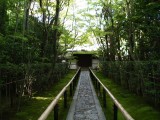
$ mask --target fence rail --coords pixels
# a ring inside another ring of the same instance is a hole
[[[97,77],[91,69],[90,68],[90,72],[91,78],[94,82],[96,86],[96,87],[100,92],[100,86],[102,86],[103,90],[103,104],[105,108],[106,104],[106,93],[109,95],[112,100],[114,104],[113,106],[114,110],[114,120],[117,120],[118,114],[118,110],[120,110],[120,111],[123,115],[126,120],[134,120],[129,114],[118,101],[112,94],[105,86]]]
[[[71,97],[73,93],[73,89],[74,91],[76,84],[75,86],[76,82],[76,79],[77,81],[80,73],[80,70],[82,69],[79,68],[76,73],[70,81],[60,92],[50,104],[47,108],[41,115],[38,119],[39,120],[45,120],[53,110],[54,108],[54,120],[57,120],[58,118],[58,102],[61,97],[64,96],[64,107],[67,107],[67,89],[69,86],[70,90],[70,95]]]

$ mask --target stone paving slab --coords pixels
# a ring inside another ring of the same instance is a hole
[[[73,101],[70,108],[67,118],[67,120],[106,120],[104,114],[100,105],[94,89],[93,87],[89,73],[89,71],[85,69],[83,70],[82,68],[81,72],[77,89],[76,88],[75,94],[73,98]]]

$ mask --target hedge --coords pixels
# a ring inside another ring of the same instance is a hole
[[[114,80],[117,84],[121,85],[124,87],[137,94],[146,97],[147,101],[151,102],[152,103],[156,106],[160,105],[160,61],[117,61],[113,62],[109,61],[102,61],[100,67],[104,75],[109,77]]]
[[[5,64],[0,64],[0,97],[1,101],[5,100],[7,98],[8,101],[11,106],[12,107],[17,104],[18,100],[19,99],[24,98],[28,98],[32,97],[34,93],[40,92],[50,87],[68,72],[69,69],[68,64],[69,63],[57,63],[54,68],[55,69],[52,69],[52,65],[51,63],[47,63],[27,64],[23,64],[17,65],[9,63]]]

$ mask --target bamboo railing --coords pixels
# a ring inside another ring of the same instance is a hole
[[[100,88],[102,85],[103,91],[103,104],[105,108],[106,106],[106,92],[112,100],[114,104],[113,103],[113,107],[114,115],[113,113],[114,117],[113,115],[114,118],[112,119],[117,120],[118,118],[118,109],[120,111],[126,120],[134,120],[129,114],[118,101],[112,94],[105,86],[97,77],[91,69],[90,70],[90,75],[93,82],[94,84],[95,82],[95,86],[98,90],[100,93]]]
[[[79,68],[76,73],[70,81],[60,92],[50,104],[46,109],[41,115],[38,119],[39,120],[46,120],[50,113],[54,110],[54,120],[58,120],[58,102],[63,95],[64,98],[64,106],[66,109],[67,105],[67,89],[69,86],[70,90],[70,96],[74,95],[73,94],[73,90],[75,89],[76,83],[79,77],[80,73],[80,68]]]

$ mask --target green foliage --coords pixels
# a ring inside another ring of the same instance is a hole
[[[5,84],[13,81],[20,80],[24,78],[24,75],[25,71],[23,66],[21,65],[17,65],[9,63],[5,64],[0,64],[0,74],[1,78],[0,79],[0,83]]]
[[[7,1],[5,0],[1,0],[0,3],[0,32],[1,34],[5,34],[6,28],[7,14]]]
[[[102,32],[100,33],[104,32],[104,34],[97,34],[96,38],[101,38],[100,44],[101,43],[102,44],[104,51],[107,55],[103,56],[106,57],[103,59],[112,60],[117,60],[116,58],[118,55],[118,60],[154,60],[159,60],[160,56],[160,52],[158,48],[160,48],[159,39],[160,34],[159,29],[160,29],[159,18],[159,6],[160,6],[159,2],[147,1],[131,0],[133,1],[122,1],[118,0],[113,2],[108,0],[106,2],[102,2],[103,4],[101,5],[102,9],[102,11],[99,18],[100,19],[100,23],[98,27]],[[104,26],[100,29],[99,26]],[[98,33],[97,30],[93,30],[97,33]]]
[[[8,62],[18,64],[23,63],[27,63],[28,61],[32,62],[31,61],[38,59],[39,55],[39,45],[38,41],[35,37],[31,36],[26,36],[25,38],[22,34],[19,34],[15,35],[11,35],[3,37],[0,37],[1,44],[0,42],[1,49],[0,47],[1,50],[1,54],[0,63],[6,63]]]
[[[129,61],[117,62],[113,62],[107,61],[109,62],[102,62],[101,65],[101,69],[104,75],[105,75],[113,79],[116,83],[121,85],[126,88],[127,88],[131,91],[139,95],[146,96],[146,99],[156,106],[160,104],[160,89],[159,91],[160,84],[159,80],[160,74],[160,62],[158,61],[151,61],[145,62],[147,61],[142,62],[138,61],[134,62]]]
[[[26,68],[26,76],[30,76],[32,79],[33,84],[33,88],[32,88],[34,92],[39,92],[49,88],[63,77],[68,71],[68,63],[57,63],[55,66],[54,70],[52,72],[52,64],[50,63],[38,63],[36,64],[28,65],[24,68]]]
[[[160,118],[159,113],[160,115],[160,111],[159,111],[155,109],[149,104],[146,101],[147,98],[141,96],[137,96],[136,94],[131,92],[128,90],[127,90],[122,86],[118,85],[111,79],[106,78],[101,72],[96,72],[97,77],[101,80],[101,81],[110,91],[114,96],[131,116],[136,120],[159,120]],[[107,107],[105,108],[103,108],[107,119],[111,120],[112,118],[113,120],[113,102],[107,94],[106,97],[107,103],[106,101]],[[124,120],[124,118],[120,111],[118,111],[118,120]],[[102,108],[103,106],[103,97],[101,96],[99,97],[102,103]],[[102,90],[104,89],[101,89],[102,93],[103,92]]]
[[[0,77],[1,75],[0,82],[0,91],[2,92],[0,96],[1,101],[0,104],[2,107],[0,110],[0,112],[3,112],[5,107],[5,109],[10,109],[10,105],[16,109],[19,109],[20,102],[22,102],[26,100],[30,100],[27,98],[31,98],[35,93],[40,93],[45,90],[47,90],[57,83],[63,77],[68,73],[68,63],[58,63],[56,64],[54,70],[52,67],[52,63],[46,63],[26,64],[21,64],[17,65],[10,63],[6,63],[8,64],[0,64]],[[9,94],[10,98],[8,101],[4,102],[5,98],[8,97]],[[2,114],[0,116],[1,117],[4,115]]]
[[[159,79],[160,74],[159,73],[160,46],[159,42],[160,34],[159,29],[160,31],[159,14],[160,14],[159,9],[160,4],[156,1],[131,0],[127,1],[123,1],[117,0],[113,2],[108,0],[102,4],[102,9],[100,22],[104,29],[99,29],[106,34],[99,34],[100,42],[103,45],[100,49],[100,55],[103,61],[101,65],[101,69],[103,74],[113,79],[116,83],[121,85],[126,88],[135,93],[142,96],[145,96],[147,100],[156,106],[160,104],[160,92],[159,88],[160,84]],[[111,32],[113,34],[107,34]]]
[[[39,118],[37,117],[41,117],[40,116],[50,103],[63,88],[71,79],[75,73],[75,70],[71,70],[73,71],[69,71],[65,77],[60,80],[48,89],[45,91],[40,92],[39,94],[35,94],[30,100],[25,102],[25,104],[21,104],[20,111],[18,111],[13,117],[12,115],[12,120],[27,120],[31,119],[34,120]],[[59,102],[59,113],[60,113],[59,117],[61,117],[58,119],[64,120],[66,117],[69,107],[66,109],[65,110],[63,106],[63,102],[61,99]],[[53,119],[53,114],[52,112],[48,119],[51,120]],[[68,99],[68,105],[72,102],[70,101],[72,100]],[[10,115],[9,117],[11,117]]]
[[[61,24],[59,20],[61,18],[55,18],[55,7],[57,6],[55,1],[42,1],[41,7],[37,7],[39,6],[37,1],[11,0],[0,0],[0,77],[0,105],[2,106],[0,110],[0,118],[2,118],[1,115],[3,115],[4,108],[8,109],[12,108],[19,109],[20,102],[28,98],[31,98],[34,93],[43,91],[49,88],[61,79],[68,71],[68,63],[56,63],[59,52],[53,52],[53,48],[55,50],[59,49],[59,39],[62,33],[62,29]],[[69,1],[64,1],[64,3],[57,7],[61,9]],[[20,116],[26,114],[24,111]],[[56,28],[57,32],[53,35]],[[57,19],[57,25],[54,23]],[[56,59],[53,61],[53,57]],[[53,40],[54,36],[56,39]],[[54,40],[55,42],[57,45],[54,44]],[[41,17],[37,17],[40,15]],[[4,100],[7,99],[7,101]]]

